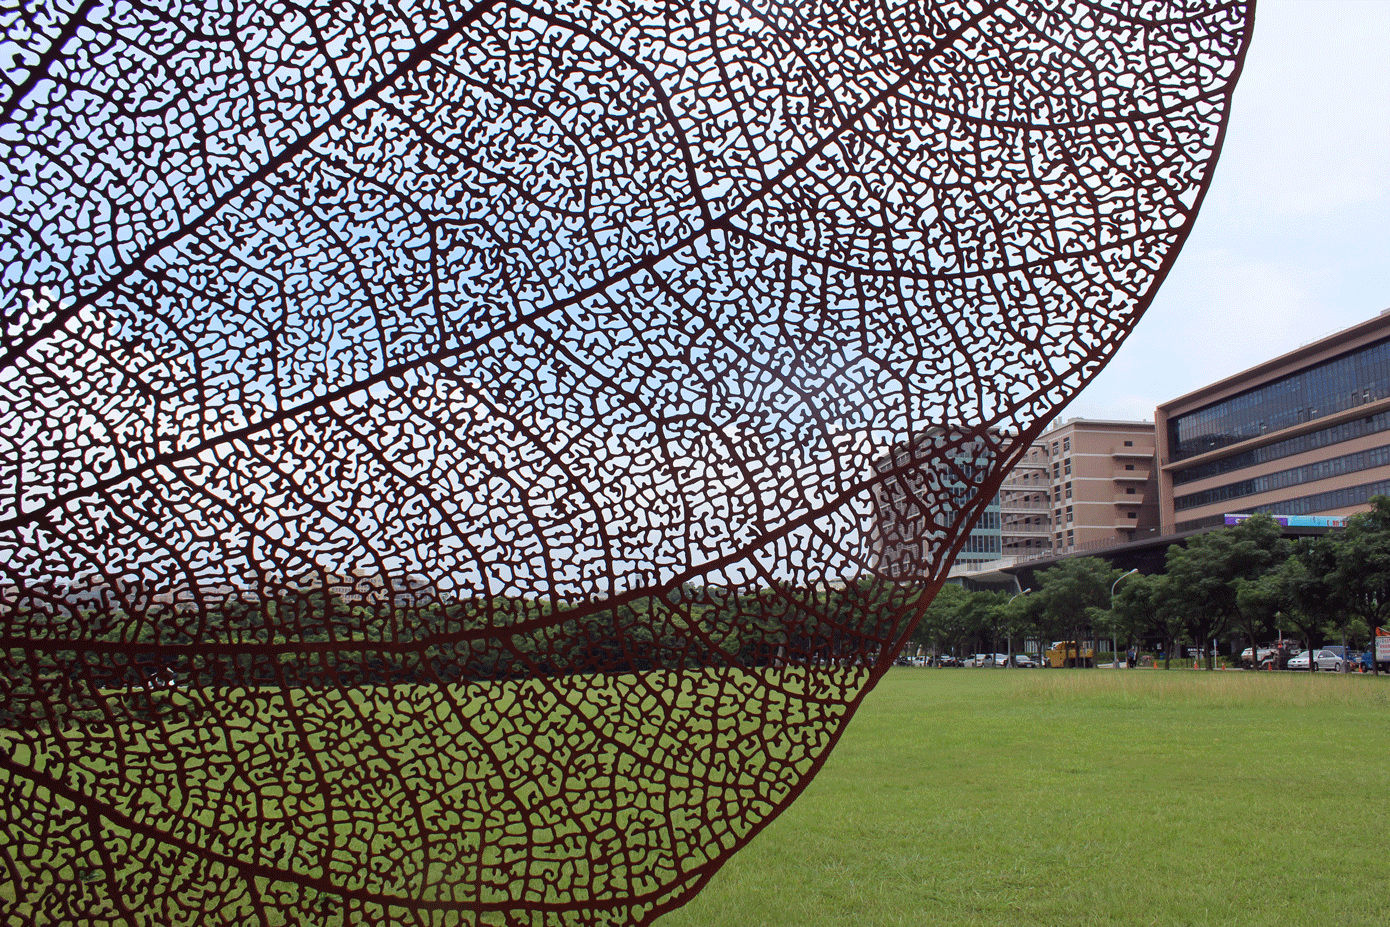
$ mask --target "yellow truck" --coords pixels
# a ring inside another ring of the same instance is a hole
[[[1094,650],[1090,648],[1080,651],[1080,664],[1077,660],[1078,654],[1078,647],[1076,641],[1059,641],[1052,643],[1052,647],[1044,655],[1048,666],[1052,668],[1070,668],[1078,666],[1089,667],[1094,666]]]

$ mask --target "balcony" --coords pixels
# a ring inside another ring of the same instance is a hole
[[[1114,498],[1114,504],[1119,505],[1133,505],[1135,506],[1142,505],[1145,497],[1137,493],[1135,494],[1116,494]]]
[[[1151,472],[1148,468],[1131,470],[1118,469],[1112,472],[1112,479],[1126,481],[1146,481],[1151,477]]]
[[[1033,524],[1031,525],[1001,525],[1000,532],[1002,537],[1031,536],[1048,536],[1052,534],[1051,526],[1047,524]]]
[[[1156,450],[1152,447],[1127,447],[1119,446],[1110,448],[1111,456],[1119,458],[1131,459],[1135,458],[1142,459],[1152,459]]]
[[[1019,513],[1048,512],[1052,505],[1047,501],[1016,501],[1001,499],[1000,504],[1001,513]]]

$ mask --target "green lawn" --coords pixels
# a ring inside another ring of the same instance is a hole
[[[512,682],[331,688],[232,687],[156,693],[113,691],[86,698],[79,713],[62,698],[28,696],[35,721],[0,731],[0,923],[35,927],[118,922],[121,906],[168,927],[278,925],[418,924],[420,916],[397,900],[441,904],[431,924],[474,923],[447,906],[474,902],[514,911],[538,904],[628,908],[636,918],[703,877],[699,867],[748,835],[807,772],[848,708],[842,698],[868,680],[863,668],[784,669],[752,673],[733,669],[538,678]],[[501,924],[501,913],[482,915],[477,924]]]
[[[826,766],[801,799],[732,860],[692,903],[658,921],[659,926],[1061,924],[1271,924],[1345,925],[1390,923],[1390,679],[1318,675],[1121,671],[1035,671],[896,669],[869,696]]]
[[[1383,924],[1390,914],[1390,679],[1317,675],[1088,670],[1040,671],[901,669],[892,671],[868,698],[825,767],[800,800],[733,858],[694,902],[658,921],[660,926],[1031,924]],[[764,811],[728,804],[727,816],[702,814],[720,794],[659,775],[666,764],[706,771],[732,795],[759,775],[786,777],[784,764],[733,759],[781,750],[803,767],[839,703],[802,700],[804,681],[790,671],[758,679],[750,675],[592,677],[444,688],[401,686],[319,691],[241,689],[173,696],[181,710],[158,719],[0,733],[10,761],[36,768],[101,801],[111,814],[149,823],[198,847],[293,874],[324,872],[347,888],[435,898],[487,875],[494,897],[509,897],[521,861],[553,871],[540,885],[562,894],[566,872],[614,879],[635,873],[571,831],[608,832],[626,846],[669,832],[695,847],[745,835]],[[0,787],[0,859],[26,886],[0,885],[0,909],[28,924],[77,922],[76,913],[111,909],[106,871],[131,909],[188,927],[258,923],[247,893],[219,887],[220,866],[123,835],[115,819],[95,842],[82,836],[91,819],[21,779]],[[295,883],[258,881],[271,924],[386,923],[381,907],[351,907]],[[687,874],[699,859],[667,841],[651,843],[645,865],[674,854]],[[530,855],[501,857],[496,849],[521,840]],[[765,724],[783,720],[782,735],[766,740]],[[482,825],[457,816],[488,813]]]

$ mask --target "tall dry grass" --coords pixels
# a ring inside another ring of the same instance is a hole
[[[1109,704],[1231,707],[1282,706],[1338,706],[1390,710],[1390,677],[1359,674],[1219,671],[1097,670],[1018,672],[1014,679],[1017,698],[1040,702],[1099,701]]]

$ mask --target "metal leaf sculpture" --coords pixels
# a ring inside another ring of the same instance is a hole
[[[939,583],[963,537],[1021,447],[1115,351],[1172,263],[1210,179],[1251,18],[1245,2],[1079,0],[845,3],[169,3],[33,0],[4,15],[0,190],[3,346],[0,356],[0,687],[0,900],[10,917],[59,924],[536,924],[647,922],[682,902],[801,791]]]

